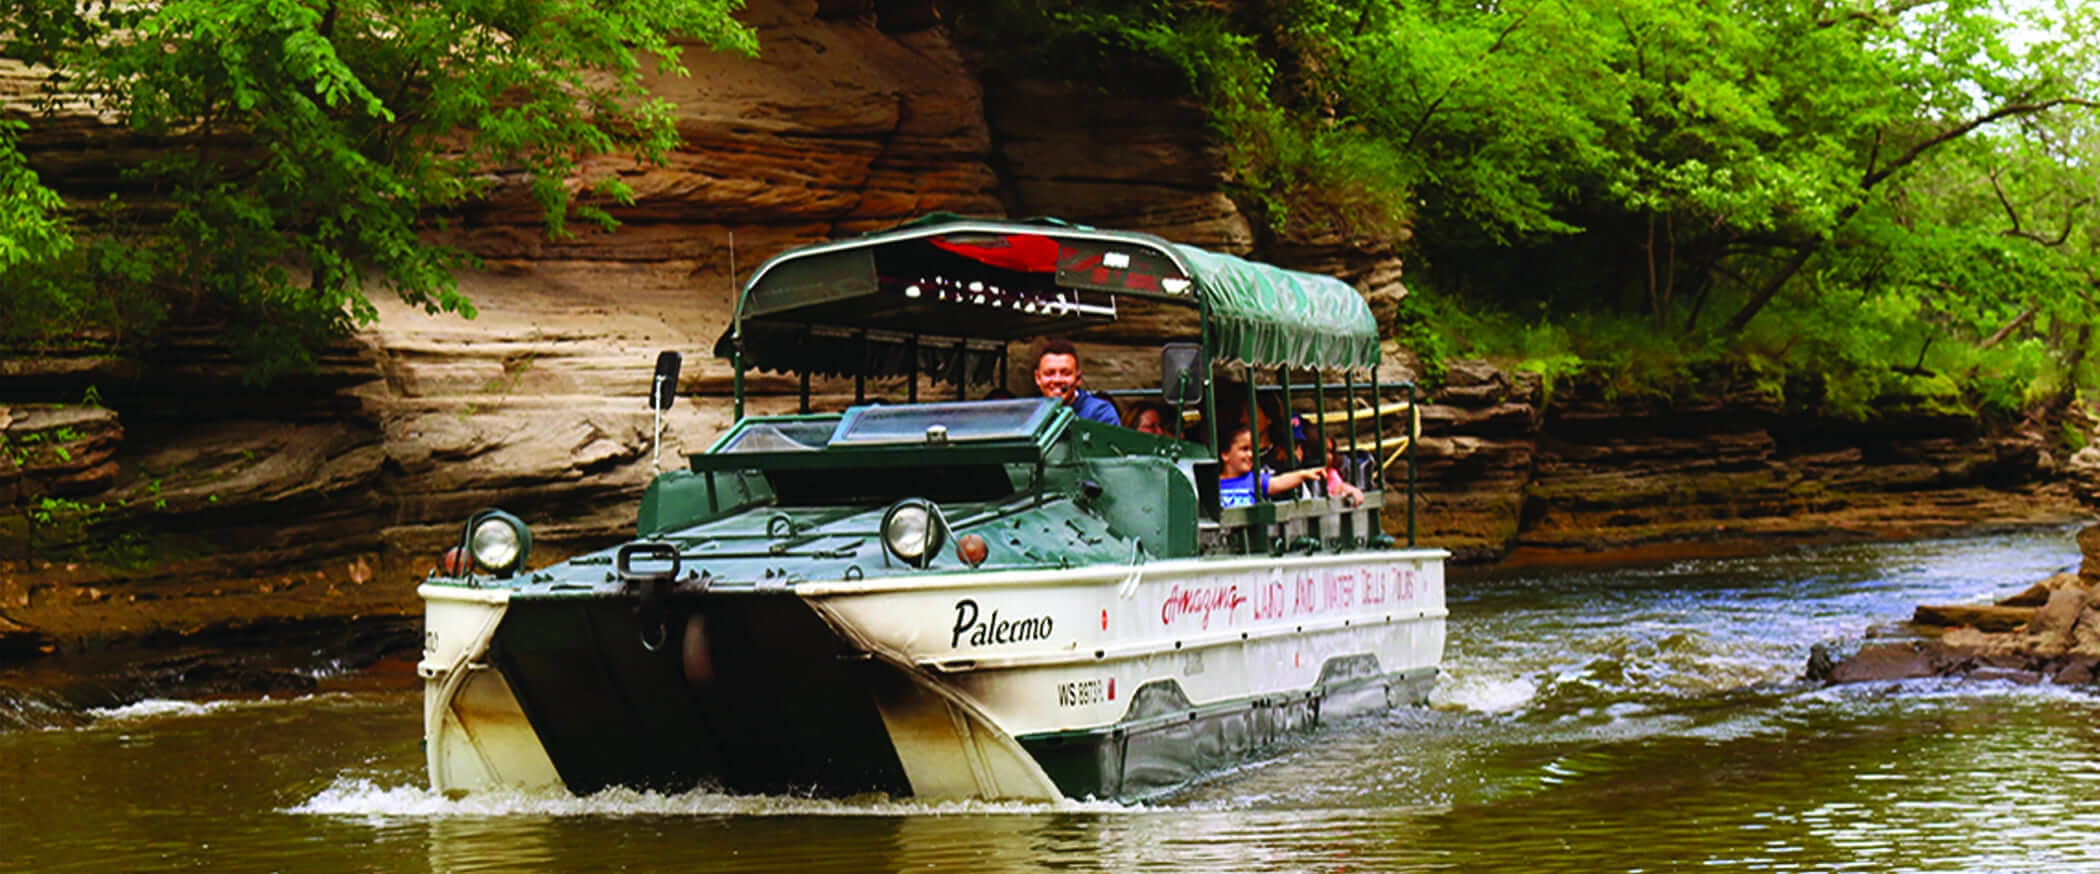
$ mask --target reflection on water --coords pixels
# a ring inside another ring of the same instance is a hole
[[[2100,825],[2100,701],[2084,689],[1927,681],[1818,689],[1798,680],[1809,646],[1903,619],[1918,601],[1973,601],[2013,591],[2075,560],[2067,531],[2046,531],[1953,541],[1817,550],[1641,569],[1454,577],[1448,668],[1429,709],[1397,712],[1339,727],[1155,804],[932,804],[875,797],[840,800],[612,791],[589,797],[487,794],[451,800],[422,789],[418,695],[410,688],[271,701],[147,702],[42,720],[45,730],[0,731],[0,869],[39,871],[548,871],[659,870],[734,871],[1642,871],[1694,869],[1798,871],[2100,870],[2100,850],[2084,838]]]

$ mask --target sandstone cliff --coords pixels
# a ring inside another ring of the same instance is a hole
[[[2059,522],[2079,515],[2036,431],[2029,429],[1988,430],[1972,419],[1894,402],[1865,421],[1830,415],[1809,404],[1789,404],[1727,374],[1710,375],[1677,398],[1613,397],[1607,386],[1591,383],[1561,386],[1548,402],[1535,376],[1504,373],[1476,362],[1450,367],[1450,384],[1425,407],[1423,535],[1467,558],[1519,563],[1617,562],[1752,551],[1783,543],[1932,536],[1978,526]]]
[[[111,358],[88,347],[16,353],[0,368],[0,650],[31,652],[99,645],[101,641],[338,617],[412,615],[414,583],[471,510],[498,504],[533,521],[541,556],[601,546],[632,527],[633,502],[653,471],[645,392],[657,350],[684,350],[687,363],[661,449],[668,460],[705,446],[729,421],[727,363],[705,357],[728,320],[735,280],[778,251],[935,212],[1060,218],[1152,233],[1349,278],[1377,304],[1404,294],[1396,255],[1335,239],[1268,239],[1229,197],[1217,148],[1198,108],[985,75],[921,4],[753,0],[745,17],[762,37],[757,60],[689,51],[690,77],[656,83],[679,107],[683,145],[663,167],[612,163],[638,193],[616,232],[550,243],[522,191],[472,211],[448,238],[485,259],[486,269],[460,279],[480,318],[435,317],[383,300],[379,322],[330,354],[317,372],[262,390],[247,388],[223,349],[178,342],[143,360]],[[1468,559],[1604,556],[1722,548],[1771,537],[1898,536],[2062,513],[2038,477],[2039,440],[1978,433],[1972,422],[1901,415],[1863,424],[1804,417],[1721,382],[1696,399],[1632,404],[1580,386],[1546,397],[1536,378],[1463,362],[1423,411],[1421,536]],[[38,121],[25,143],[46,179],[72,195],[91,196],[141,149],[88,116]],[[1089,376],[1099,384],[1140,384],[1157,376],[1150,356],[1106,346],[1089,349]],[[19,105],[28,74],[0,63],[0,111]],[[759,411],[784,409],[793,386],[761,377]]]

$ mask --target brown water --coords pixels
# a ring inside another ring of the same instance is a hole
[[[422,789],[417,694],[395,678],[314,696],[265,701],[151,701],[88,713],[29,713],[32,701],[10,701],[12,720],[52,726],[0,733],[0,870],[43,871],[1143,871],[2100,871],[2100,697],[2089,690],[1938,681],[1823,689],[1797,681],[1811,643],[1858,638],[1870,625],[1903,619],[1917,601],[1968,601],[2008,592],[2076,560],[2067,530],[1807,552],[1629,570],[1541,573],[1453,580],[1451,643],[1435,707],[1335,727],[1274,756],[1147,806],[930,804],[875,798],[843,800],[610,792],[588,798],[489,796],[447,801]]]

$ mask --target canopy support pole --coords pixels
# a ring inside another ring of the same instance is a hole
[[[1257,369],[1250,364],[1245,367],[1244,371],[1246,378],[1246,416],[1244,423],[1250,434],[1250,445],[1255,469],[1258,470],[1261,464],[1263,441],[1259,420],[1260,416],[1258,402]],[[1265,499],[1264,490],[1255,488],[1257,503]]]
[[[1382,415],[1379,407],[1382,402],[1381,387],[1374,364],[1371,374],[1371,389],[1373,428],[1373,440],[1372,457],[1374,462],[1384,458],[1382,451]],[[1385,486],[1385,479],[1382,465],[1374,465],[1376,479],[1370,485],[1374,486],[1382,492]]]
[[[1367,486],[1374,487],[1381,493],[1385,492],[1386,480],[1383,465],[1377,462],[1383,457],[1383,420],[1380,408],[1382,401],[1382,387],[1374,363],[1371,367],[1371,391],[1373,426],[1373,441],[1371,474],[1375,478]],[[1368,546],[1386,541],[1380,509],[1373,509],[1367,515],[1369,531],[1360,534]]]
[[[857,342],[859,365],[855,371],[855,404],[860,405],[866,402],[866,371],[868,364],[868,339],[866,330],[860,330],[857,335]]]
[[[1221,462],[1225,447],[1220,445],[1220,436],[1218,432],[1218,405],[1216,401],[1214,367],[1212,361],[1204,361],[1203,368],[1204,383],[1202,387],[1203,418],[1211,451]],[[1212,331],[1208,306],[1199,306],[1201,353],[1207,355],[1212,347]]]
[[[1353,370],[1345,369],[1345,407],[1348,411],[1348,422],[1349,434],[1348,447],[1353,462],[1359,449],[1357,436],[1356,407],[1357,399],[1355,395],[1356,386]]]
[[[1278,369],[1281,392],[1280,414],[1283,420],[1281,424],[1287,437],[1295,437],[1295,429],[1290,425],[1293,417],[1291,386],[1292,379],[1289,364],[1279,365]],[[1289,469],[1296,469],[1301,466],[1302,447],[1294,445],[1280,447],[1283,457],[1288,463]]]
[[[745,400],[745,379],[743,359],[743,346],[739,322],[737,333],[732,342],[733,390],[734,400],[733,407],[734,419],[739,421],[744,418]]]
[[[1314,389],[1316,408],[1315,412],[1316,426],[1320,434],[1319,451],[1324,463],[1332,465],[1328,443],[1326,412],[1326,403],[1324,389],[1324,374],[1319,368],[1314,367]]]
[[[919,357],[920,341],[919,335],[913,334],[908,338],[906,346],[907,359],[907,403],[918,403],[918,382],[920,367]]]
[[[799,369],[799,395],[798,412],[803,415],[811,413],[811,373],[805,356],[804,363]],[[809,325],[805,325],[803,336],[804,349],[808,350],[813,331]]]
[[[1412,424],[1419,421],[1419,412],[1415,405],[1416,398],[1413,381],[1406,382],[1409,413],[1407,459],[1407,524],[1408,546],[1416,547],[1416,460],[1415,456],[1416,445],[1419,441],[1419,429]]]
[[[728,235],[729,259],[729,276],[732,298],[735,302],[732,330],[733,404],[733,420],[740,421],[744,418],[745,404],[745,391],[742,319],[745,294],[738,289],[734,234],[732,230]]]

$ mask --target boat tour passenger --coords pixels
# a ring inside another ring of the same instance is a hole
[[[1104,397],[1093,395],[1080,386],[1082,378],[1076,347],[1069,340],[1053,339],[1046,342],[1039,354],[1034,376],[1036,384],[1044,397],[1054,398],[1070,406],[1078,417],[1113,425],[1121,425],[1121,418],[1112,402]]]
[[[1257,481],[1263,495],[1274,496],[1287,494],[1306,483],[1320,480],[1326,473],[1325,467],[1308,467],[1271,475],[1268,471],[1257,470],[1254,462],[1251,431],[1242,425],[1234,430],[1227,443],[1227,450],[1221,457],[1220,502],[1223,507],[1245,506],[1255,503]]]
[[[1317,456],[1323,460],[1325,494],[1330,497],[1340,497],[1345,506],[1353,507],[1362,504],[1363,490],[1351,483],[1342,466],[1349,461],[1340,451],[1336,439],[1331,435],[1317,435],[1304,440],[1304,455],[1309,459],[1314,457],[1314,452],[1324,443],[1324,448]]]
[[[1179,431],[1170,432],[1165,425],[1175,413],[1164,404],[1157,401],[1138,401],[1132,405],[1124,424],[1133,430],[1154,435],[1180,437]]]

